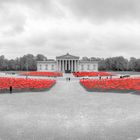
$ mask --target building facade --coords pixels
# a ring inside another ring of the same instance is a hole
[[[64,55],[56,57],[56,60],[52,59],[49,59],[45,61],[38,61],[37,64],[37,70],[40,71],[50,71],[67,72],[65,73],[80,71],[98,71],[98,61],[92,60],[84,60],[80,59],[80,57],[72,55],[71,56],[68,52],[66,55]]]

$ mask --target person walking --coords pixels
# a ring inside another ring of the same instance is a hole
[[[10,94],[12,94],[12,86],[10,86]]]

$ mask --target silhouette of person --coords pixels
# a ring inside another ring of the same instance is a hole
[[[12,94],[12,86],[10,86],[10,94]]]

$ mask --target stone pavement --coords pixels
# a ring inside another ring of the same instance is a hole
[[[80,85],[78,80],[70,74],[65,74],[64,77],[57,78],[57,83],[49,91],[39,92],[17,93],[11,94],[0,94],[0,139],[3,140],[67,140],[135,140],[140,138],[140,100],[139,95],[131,94],[107,93],[92,92],[88,92]],[[71,77],[71,81],[66,81],[66,77]]]

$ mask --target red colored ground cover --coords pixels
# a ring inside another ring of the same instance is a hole
[[[86,79],[81,79],[80,82],[87,90],[102,90],[100,91],[105,90],[117,90],[130,91],[128,90],[136,91],[140,91],[140,78],[128,78],[120,79],[116,78],[118,79],[104,79],[100,80]]]
[[[39,90],[48,89],[52,87],[56,82],[55,80],[38,79],[33,79],[17,78],[1,77],[0,78],[0,90],[2,91],[8,89],[10,88],[8,87],[12,86],[13,90],[15,89],[20,90],[27,90],[34,89]]]
[[[55,77],[59,77],[64,75],[60,72],[41,72],[33,71],[31,72],[23,72],[19,74],[21,75],[34,76],[42,76]]]
[[[98,76],[113,76],[113,74],[109,72],[75,72],[72,74],[76,77],[83,77],[87,76],[91,77]]]

